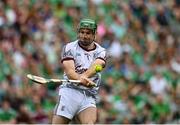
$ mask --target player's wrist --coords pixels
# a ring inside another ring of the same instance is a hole
[[[84,85],[86,85],[85,77],[87,77],[82,74],[79,76],[79,77],[80,83]]]
[[[89,87],[91,83],[89,81],[86,75],[82,74],[81,73],[80,78],[79,80],[82,82],[79,82],[83,85],[88,87],[88,85]]]

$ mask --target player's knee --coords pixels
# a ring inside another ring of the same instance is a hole
[[[95,122],[93,121],[89,121],[82,123],[83,124],[95,124]]]
[[[54,115],[52,119],[52,124],[67,124],[71,121],[70,120],[62,116],[60,116]]]
[[[83,120],[82,123],[83,124],[95,124],[96,122],[96,118],[94,118],[92,119]]]

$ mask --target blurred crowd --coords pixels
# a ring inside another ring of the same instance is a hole
[[[82,17],[89,17],[97,21],[98,25],[96,41],[108,50],[108,58],[106,68],[102,73],[102,84],[97,101],[98,103],[98,123],[105,124],[137,124],[156,123],[161,124],[165,123],[176,124],[180,123],[180,0],[1,0],[0,3],[0,93],[0,123],[38,123],[50,123],[54,107],[56,102],[58,85],[54,84],[50,84],[45,86],[34,84],[25,77],[29,73],[48,78],[62,78],[63,71],[60,61],[61,50],[64,44],[76,39],[77,25]]]

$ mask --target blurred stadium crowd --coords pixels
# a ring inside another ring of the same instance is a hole
[[[62,78],[63,69],[60,62],[60,58],[62,46],[68,42],[76,39],[76,30],[79,20],[83,17],[90,17],[97,20],[98,23],[97,42],[107,49],[108,53],[108,59],[106,68],[103,72],[101,88],[99,92],[98,105],[98,123],[105,124],[122,123],[120,124],[139,123],[180,123],[180,0],[1,0],[0,3],[0,123],[50,123],[57,96],[58,85],[52,84],[45,86],[34,84],[26,79],[26,74],[29,73],[50,78]]]

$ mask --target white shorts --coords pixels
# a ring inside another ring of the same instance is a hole
[[[54,110],[54,114],[57,115],[63,116],[69,119],[72,119],[74,116],[78,114],[85,109],[89,107],[96,107],[96,103],[95,98],[94,98],[91,96],[87,96],[85,93],[81,92],[78,90],[71,88],[60,88],[59,95],[58,103],[57,103],[55,108]]]

